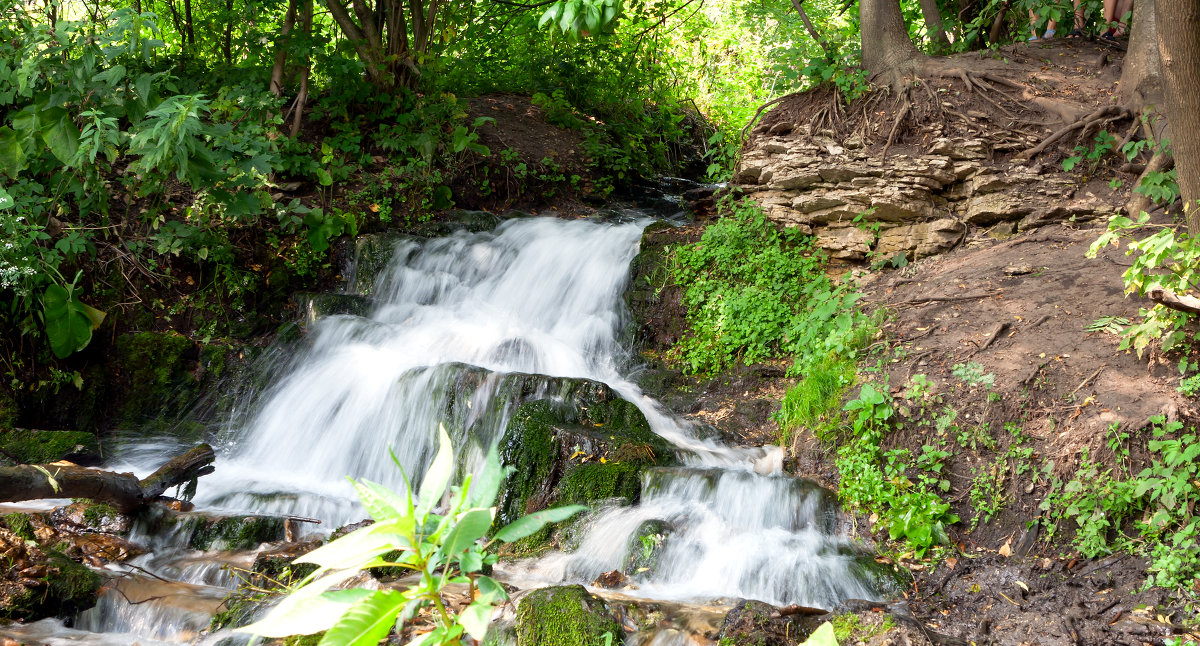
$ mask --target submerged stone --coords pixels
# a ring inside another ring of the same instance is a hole
[[[600,598],[589,593],[579,584],[538,589],[530,593],[519,602],[516,615],[517,642],[519,646],[578,646],[588,644],[605,644],[605,635],[611,635],[611,643],[619,644],[624,642],[624,634],[621,625],[609,612],[606,603]]]
[[[198,551],[221,550],[234,550],[251,549],[263,543],[283,540],[285,533],[283,517],[261,516],[233,516],[221,518],[196,517],[203,519],[193,531],[188,546]]]

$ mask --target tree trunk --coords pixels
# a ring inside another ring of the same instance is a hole
[[[806,29],[815,42],[822,48],[829,62],[833,62],[836,58],[835,53],[830,45],[820,34],[815,28],[803,7],[801,0],[791,0],[791,3],[801,19]]]
[[[233,0],[226,0],[225,6],[226,14],[226,21],[224,27],[222,46],[222,53],[226,66],[232,66],[231,45],[232,35],[234,19],[233,12],[234,5]]]
[[[1130,39],[1127,53],[1124,59],[1117,95],[1122,104],[1136,113],[1153,104],[1162,105],[1162,57],[1159,50],[1155,6],[1153,2],[1143,1],[1134,4]]]
[[[899,0],[860,0],[860,13],[863,65],[875,77],[881,77],[889,84],[899,88],[901,78],[907,71],[915,71],[924,58],[909,38],[900,9]]]
[[[1200,132],[1200,36],[1200,0],[1156,0],[1157,25],[1165,86],[1168,128],[1175,160],[1181,196],[1188,210],[1187,215],[1189,236],[1200,237]]]
[[[998,12],[988,33],[988,45],[998,45],[1003,36],[1007,20],[1008,11],[1012,0],[1004,0],[1001,4]]]
[[[0,468],[0,502],[9,502],[50,498],[84,498],[111,504],[123,512],[132,512],[161,495],[168,489],[212,472],[213,450],[206,444],[202,444],[168,461],[152,475],[140,481],[131,473],[119,473],[90,469],[64,463],[34,466],[26,465]]]
[[[194,47],[195,43],[194,26],[192,7],[191,0],[184,0],[184,14],[186,30],[186,39],[187,43],[190,47]]]
[[[944,29],[938,6],[937,0],[920,0],[920,6],[926,27],[927,36],[934,47],[936,51],[946,51],[949,47],[949,42]]]
[[[276,55],[269,86],[270,91],[278,98],[283,95],[283,80],[286,68],[287,48],[287,36],[294,26],[296,15],[296,0],[289,0],[288,6],[283,23],[281,27],[279,37],[276,42]]]
[[[290,133],[293,138],[298,135],[302,123],[304,110],[309,93],[309,84],[311,69],[310,57],[307,49],[303,61],[303,68],[301,72],[300,87],[293,106],[294,111]],[[311,38],[313,18],[313,0],[302,0],[302,7],[300,19],[301,30],[306,39]]]

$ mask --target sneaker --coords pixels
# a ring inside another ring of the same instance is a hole
[[[1054,29],[1050,29],[1045,32],[1042,37],[1043,40],[1049,39],[1053,38],[1055,34],[1055,30]]]

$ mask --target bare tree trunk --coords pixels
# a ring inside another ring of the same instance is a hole
[[[1003,31],[1006,24],[1006,20],[1011,0],[1004,0],[1001,5],[999,10],[988,33],[988,45],[994,45],[998,44],[1003,35]]]
[[[949,42],[944,29],[938,6],[937,0],[920,0],[920,5],[926,28],[927,36],[937,51],[944,51],[949,48]]]
[[[189,46],[194,47],[195,43],[194,25],[191,0],[183,0],[184,4],[184,11],[186,31],[186,39]]]
[[[1162,57],[1159,50],[1155,3],[1147,1],[1141,1],[1134,4],[1131,33],[1128,50],[1123,62],[1122,72],[1118,86],[1118,97],[1121,103],[1135,112],[1139,112],[1148,105],[1162,103]]]
[[[294,111],[290,133],[293,138],[297,136],[302,124],[304,111],[309,92],[309,83],[311,71],[311,65],[309,53],[306,48],[301,74],[300,87],[293,106]],[[311,36],[313,19],[313,0],[302,0],[303,4],[301,12],[300,23],[301,30],[306,39]]]
[[[1156,0],[1157,24],[1165,87],[1168,126],[1177,170],[1179,187],[1185,206],[1190,205],[1187,215],[1189,236],[1200,237],[1200,132],[1200,35],[1200,0]]]
[[[283,93],[283,80],[286,68],[287,48],[287,38],[294,25],[296,17],[296,0],[289,0],[288,6],[276,45],[277,49],[269,86],[270,91],[277,97],[281,97]]]
[[[901,76],[906,72],[916,70],[925,58],[910,40],[903,19],[898,0],[860,0],[860,15],[863,61],[864,66],[875,77],[882,77],[890,84],[898,88]]]
[[[233,13],[234,4],[233,0],[226,0],[225,8],[226,12],[226,19],[224,29],[222,47],[222,53],[226,66],[232,66],[231,46],[232,34],[234,20]]]

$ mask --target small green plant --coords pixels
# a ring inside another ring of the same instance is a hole
[[[493,447],[480,474],[467,476],[460,486],[449,486],[454,472],[453,450],[444,427],[439,429],[440,447],[415,497],[410,487],[400,494],[371,481],[352,481],[363,504],[376,522],[342,537],[295,560],[319,566],[263,618],[237,631],[268,637],[282,637],[326,631],[319,644],[326,646],[354,643],[375,644],[414,619],[424,609],[429,609],[436,627],[410,644],[457,646],[466,642],[464,634],[481,643],[485,637],[494,606],[508,597],[502,586],[481,571],[497,559],[487,548],[496,543],[511,543],[537,532],[548,523],[564,520],[586,508],[577,505],[546,510],[518,519],[484,542],[497,509],[492,505],[506,474]],[[397,566],[420,576],[406,587],[372,590],[358,588],[334,590],[364,569]],[[441,593],[450,583],[467,584],[470,604],[456,613],[446,607]],[[448,507],[443,515],[434,511],[448,493]]]
[[[992,388],[994,384],[994,373],[984,373],[984,368],[980,363],[974,362],[969,362],[966,364],[955,364],[952,369],[952,374],[970,387],[981,385],[987,388]]]
[[[1155,290],[1162,290],[1177,294],[1186,294],[1200,289],[1200,246],[1184,232],[1177,233],[1174,225],[1161,226],[1150,223],[1150,215],[1143,211],[1135,220],[1119,214],[1110,219],[1108,229],[1090,246],[1087,256],[1094,259],[1099,250],[1109,245],[1120,246],[1123,240],[1128,240],[1126,255],[1133,256],[1133,262],[1122,276],[1126,294],[1136,293],[1142,297]],[[1133,348],[1140,357],[1151,341],[1161,338],[1163,350],[1167,352],[1188,338],[1185,329],[1189,315],[1156,303],[1153,307],[1139,309],[1142,322],[1123,327],[1119,349]],[[1146,227],[1155,227],[1159,230],[1146,238],[1134,239],[1134,232]],[[1189,207],[1185,205],[1185,214]]]
[[[1116,138],[1102,129],[1094,138],[1094,143],[1090,148],[1082,145],[1075,148],[1076,155],[1063,159],[1062,166],[1064,171],[1071,172],[1081,161],[1088,161],[1088,175],[1094,173],[1101,159],[1107,155],[1113,148]]]
[[[1002,511],[1007,502],[1007,496],[1005,490],[1005,481],[1008,474],[1008,467],[1007,456],[1000,456],[988,464],[982,465],[973,471],[973,477],[969,492],[969,497],[976,512],[971,521],[970,529],[974,530],[980,523],[987,523]]]
[[[956,437],[956,440],[961,447],[976,451],[981,449],[994,450],[996,447],[996,440],[992,435],[990,431],[990,427],[988,423],[984,423],[960,428]]]
[[[1105,332],[1120,336],[1130,323],[1129,319],[1117,316],[1100,316],[1085,328],[1085,331],[1090,333],[1099,332]]]

